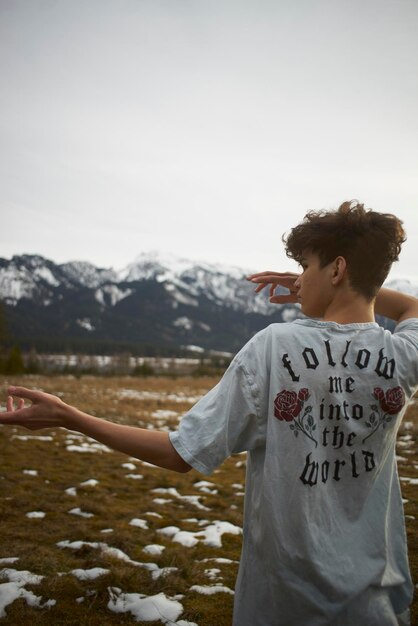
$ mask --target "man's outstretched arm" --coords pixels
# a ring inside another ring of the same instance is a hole
[[[31,430],[45,428],[62,427],[82,433],[114,449],[141,460],[166,469],[184,473],[191,469],[190,465],[186,463],[174,448],[166,432],[150,430],[118,424],[87,414],[65,403],[58,397],[44,392],[31,390],[23,387],[8,387],[7,411],[0,414],[0,424],[23,426]],[[33,404],[25,408],[25,400],[29,400]],[[17,407],[14,406],[14,398],[18,398]]]

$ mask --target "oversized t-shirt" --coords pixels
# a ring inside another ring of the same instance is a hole
[[[170,434],[171,441],[180,455],[198,471],[208,475],[231,454],[248,450],[244,515],[243,546],[235,595],[234,626],[393,626],[399,624],[396,615],[406,612],[413,596],[408,563],[403,509],[395,456],[396,434],[408,401],[418,386],[418,319],[405,320],[396,327],[394,334],[374,323],[344,324],[304,319],[289,323],[273,324],[254,336],[236,356],[220,382],[181,419],[178,431]]]

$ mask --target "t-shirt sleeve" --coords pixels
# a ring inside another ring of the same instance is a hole
[[[170,440],[176,450],[185,461],[202,473],[209,474],[230,455],[255,448],[264,442],[266,428],[259,403],[260,393],[253,375],[246,367],[240,352],[232,362],[219,383],[211,390],[189,411],[184,415],[176,432],[170,433]]]
[[[394,334],[398,337],[405,339],[409,343],[418,351],[418,318],[409,318],[404,320],[397,325],[394,330]]]

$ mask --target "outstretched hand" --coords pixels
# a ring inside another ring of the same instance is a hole
[[[279,304],[290,303],[296,303],[298,300],[296,295],[298,291],[294,284],[300,274],[289,272],[282,273],[271,271],[265,271],[245,277],[247,280],[257,284],[255,291],[257,293],[263,290],[265,287],[269,286],[269,296],[270,302]],[[289,294],[275,295],[275,291],[278,286],[281,286],[289,290]]]
[[[66,410],[70,407],[58,397],[44,392],[31,390],[24,387],[9,387],[7,399],[6,412],[0,412],[0,424],[22,426],[28,429],[33,430],[52,427],[67,427]],[[31,402],[31,406],[25,406],[25,399]],[[17,402],[16,407],[14,398],[17,398]]]

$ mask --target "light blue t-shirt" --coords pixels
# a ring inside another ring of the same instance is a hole
[[[233,626],[397,626],[399,615],[408,610],[413,589],[409,571],[403,509],[395,456],[396,434],[408,402],[418,386],[418,319],[409,319],[399,324],[393,334],[374,323],[340,324],[307,319],[290,323],[273,324],[253,337],[236,356],[220,382],[182,418],[178,431],[170,434],[171,442],[185,461],[202,473],[209,474],[231,454],[248,450],[244,518],[244,539],[235,596]]]

